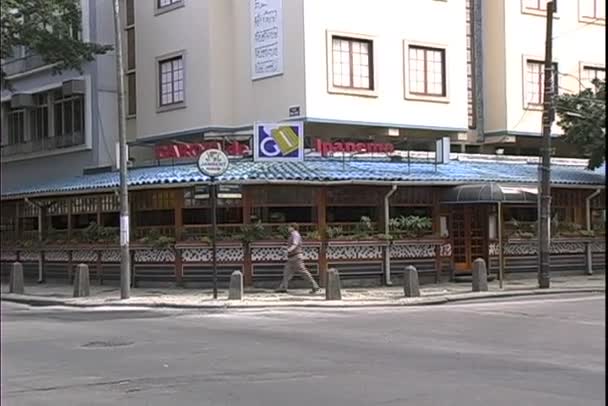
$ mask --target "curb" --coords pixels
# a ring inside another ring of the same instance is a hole
[[[396,307],[426,306],[488,299],[514,297],[542,295],[578,293],[605,293],[605,287],[594,287],[592,288],[566,288],[551,290],[537,290],[497,292],[471,292],[437,297],[421,298],[414,302],[375,302],[351,304],[347,302],[326,302],[266,304],[250,304],[252,305],[225,302],[214,304],[189,304],[155,303],[151,304],[141,303],[122,303],[118,302],[104,303],[76,303],[58,299],[45,299],[7,293],[0,296],[0,301],[24,304],[35,307],[61,306],[79,308],[123,307],[144,308],[155,308],[217,310],[242,309],[320,308],[336,309],[361,308]]]

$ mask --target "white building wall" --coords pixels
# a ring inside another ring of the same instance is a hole
[[[545,41],[546,19],[545,15],[526,12],[523,7],[523,0],[501,0],[495,2],[491,7],[504,8],[505,33],[504,37],[505,67],[504,71],[498,66],[501,62],[489,57],[484,60],[486,67],[485,85],[491,88],[505,82],[505,95],[501,96],[499,92],[486,93],[490,96],[485,105],[490,117],[501,117],[500,112],[490,110],[500,108],[503,96],[506,101],[506,115],[503,120],[488,120],[486,131],[495,132],[505,131],[530,135],[541,134],[542,112],[539,108],[526,108],[526,85],[525,60],[529,58],[543,61],[545,54]],[[579,17],[579,6],[582,0],[558,1],[558,8],[553,28],[553,60],[558,63],[559,77],[559,93],[577,93],[579,89],[580,67],[582,63],[605,66],[605,25],[584,23]],[[488,50],[488,56],[497,49],[501,49],[500,36],[496,34],[489,38],[484,38],[484,50]],[[551,131],[556,135],[564,132],[555,123]],[[485,20],[486,25],[492,24],[492,20]],[[491,27],[486,27],[485,32],[491,31]]]
[[[306,63],[306,114],[308,118],[371,123],[382,125],[467,129],[466,43],[465,6],[464,0],[437,1],[425,0],[415,2],[405,1],[379,0],[372,2],[365,0],[305,0],[304,5]],[[334,94],[328,93],[328,63],[327,40],[328,31],[342,33],[346,36],[366,35],[372,38],[375,50],[374,61],[376,84],[376,93],[374,97]],[[405,100],[404,82],[407,70],[404,61],[404,44],[407,40],[422,45],[446,47],[448,97],[446,101],[438,102],[411,100]]]

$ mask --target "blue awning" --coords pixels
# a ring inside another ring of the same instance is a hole
[[[233,184],[317,184],[321,185],[342,184],[353,184],[450,185],[494,182],[509,184],[522,184],[533,185],[537,184],[538,168],[537,164],[489,161],[461,161],[453,160],[443,164],[434,165],[427,162],[392,162],[387,159],[343,160],[332,158],[318,158],[297,162],[255,162],[248,160],[236,160],[232,162],[227,172],[218,179],[219,182]],[[44,195],[102,192],[116,189],[119,185],[119,173],[115,171],[111,172],[78,176],[32,185],[25,185],[2,191],[2,199]],[[129,170],[128,177],[129,188],[142,188],[173,184],[177,185],[199,184],[210,180],[198,171],[195,163],[180,165],[133,168]],[[562,165],[552,165],[551,179],[552,185],[565,187],[570,186],[605,187],[605,173],[601,170],[589,171],[582,166]]]

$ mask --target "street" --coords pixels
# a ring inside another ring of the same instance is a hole
[[[197,311],[38,308],[2,302],[2,405],[9,405],[284,405],[548,405],[605,405],[605,294],[582,294],[578,295],[556,295],[407,308],[239,310],[207,312]]]

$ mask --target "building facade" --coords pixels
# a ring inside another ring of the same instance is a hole
[[[482,3],[483,89],[485,111],[484,142],[503,149],[508,153],[535,153],[538,148],[542,119],[546,15],[546,0],[499,0]],[[605,2],[598,0],[572,0],[568,1],[558,1],[553,23],[553,59],[555,72],[554,81],[558,94],[577,93],[587,87],[591,87],[591,80],[595,78],[605,79]],[[569,151],[556,139],[557,153],[564,154]],[[555,122],[551,130],[554,136],[560,136],[563,132]]]
[[[52,74],[52,66],[43,62],[39,57],[24,50],[16,50],[15,57],[1,62],[13,89],[2,89],[1,99],[2,129],[1,133],[2,149],[1,162],[2,190],[20,185],[52,181],[63,177],[82,174],[84,169],[115,165],[117,124],[115,57],[111,54],[97,56],[95,60],[83,67],[83,73],[66,71],[58,75]],[[110,3],[91,0],[83,0],[81,4],[82,12],[82,40],[106,44],[114,43],[112,8]]]

